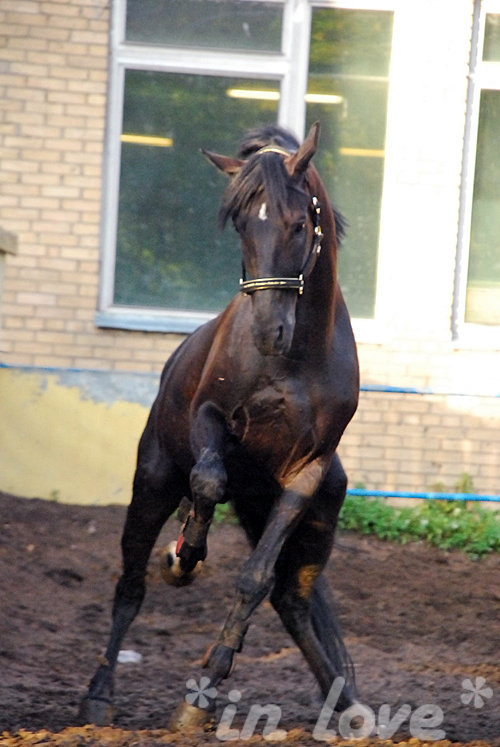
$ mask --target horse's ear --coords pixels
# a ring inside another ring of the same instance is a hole
[[[320,123],[317,121],[312,125],[306,138],[298,150],[287,159],[285,159],[285,166],[291,177],[298,177],[304,173],[316,151],[319,139],[320,129]]]
[[[229,176],[233,176],[238,173],[245,162],[239,159],[221,155],[202,149],[200,150],[206,158],[221,171]]]

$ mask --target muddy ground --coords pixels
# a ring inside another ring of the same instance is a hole
[[[215,640],[233,595],[237,572],[248,550],[240,528],[230,525],[213,526],[209,539],[209,556],[202,574],[191,587],[176,590],[165,585],[159,573],[159,548],[178,535],[179,525],[174,518],[167,525],[151,560],[146,601],[126,640],[126,647],[142,655],[141,663],[118,665],[114,728],[77,727],[76,715],[80,698],[105,646],[113,588],[120,570],[119,542],[125,507],[77,507],[0,495],[0,745],[52,744],[57,745],[221,745],[215,733],[198,732],[180,736],[167,732],[168,716],[187,694],[186,683],[189,678],[199,679],[201,659],[208,644]],[[459,553],[448,553],[420,544],[399,546],[352,534],[341,534],[326,572],[337,597],[341,623],[355,664],[360,693],[377,715],[380,705],[389,704],[393,712],[405,702],[414,710],[427,703],[441,708],[446,741],[500,747],[500,676],[499,647],[500,556],[474,561]],[[323,704],[311,673],[267,601],[256,614],[232,677],[220,686],[219,721],[231,689],[242,693],[233,726],[240,730],[252,704],[274,704],[282,710],[279,728],[286,732],[286,744],[317,745],[312,734]],[[466,678],[484,692],[467,704],[462,703]],[[252,739],[231,744],[263,744],[264,719],[256,726]],[[409,741],[408,719],[392,740],[399,743]],[[366,738],[357,745],[376,744]],[[328,727],[337,727],[334,717]]]

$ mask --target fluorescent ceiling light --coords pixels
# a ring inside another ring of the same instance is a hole
[[[316,94],[306,93],[304,98],[305,98],[306,103],[324,104],[333,105],[337,105],[343,102],[343,96],[324,94]]]
[[[173,144],[173,139],[166,137],[151,136],[127,133],[121,134],[121,141],[127,143],[149,146],[160,147],[171,147]]]
[[[241,89],[232,88],[227,90],[227,95],[232,98],[253,100],[276,101],[280,100],[280,94],[278,91]],[[343,97],[338,95],[306,93],[305,98],[306,103],[333,105],[340,105],[343,101]]]
[[[361,148],[339,147],[339,154],[345,156],[361,157],[380,158],[384,158],[386,152],[382,149],[365,149]]]
[[[280,99],[280,93],[277,91],[256,90],[242,89],[228,89],[226,93],[229,97],[233,98],[244,99],[259,100],[276,101]]]

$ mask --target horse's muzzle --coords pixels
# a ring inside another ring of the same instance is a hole
[[[286,291],[265,290],[256,294],[252,297],[253,309],[253,317],[251,329],[254,342],[260,353],[265,356],[275,356],[284,355],[289,352],[292,344],[295,328],[295,312],[297,300],[297,294]]]

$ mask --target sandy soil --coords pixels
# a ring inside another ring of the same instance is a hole
[[[241,529],[232,525],[213,526],[209,539],[209,557],[195,585],[176,590],[164,585],[159,572],[159,548],[178,535],[179,523],[171,518],[153,554],[148,575],[148,593],[142,611],[130,631],[125,647],[141,654],[141,663],[118,665],[114,728],[77,727],[77,707],[107,640],[111,598],[120,569],[119,543],[125,507],[77,507],[0,495],[0,745],[169,745],[222,744],[214,731],[174,735],[167,730],[168,717],[188,692],[187,679],[200,679],[200,662],[208,644],[214,641],[232,598],[237,572],[248,551]],[[404,702],[414,711],[428,703],[442,709],[445,741],[500,747],[500,681],[499,647],[500,556],[474,562],[460,553],[448,554],[421,544],[398,546],[345,533],[339,537],[326,573],[338,600],[341,623],[355,664],[360,693],[377,715],[381,705],[388,704],[393,714]],[[241,729],[253,704],[273,704],[281,709],[280,729],[286,732],[285,744],[318,745],[312,734],[323,705],[315,681],[267,601],[256,614],[231,678],[222,684],[217,718],[219,722],[231,690],[241,693],[233,728]],[[263,738],[264,720],[259,721],[250,740],[234,740],[231,744],[270,744]],[[391,742],[419,745],[409,732],[407,719]],[[462,701],[466,679],[484,693],[466,705]],[[369,737],[355,742],[360,747],[383,743]],[[335,742],[345,746],[351,742],[341,737]],[[333,717],[329,728],[338,728]]]

